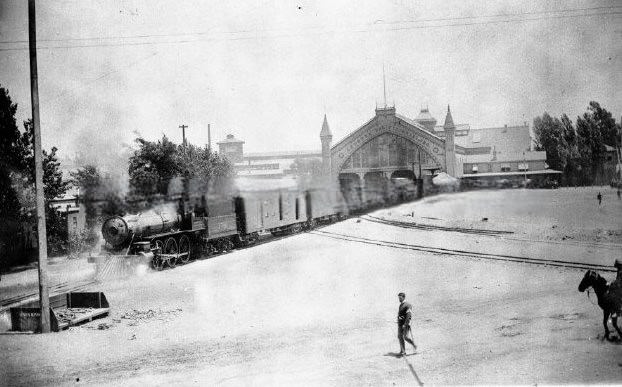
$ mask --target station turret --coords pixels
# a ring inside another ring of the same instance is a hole
[[[322,146],[322,170],[324,176],[329,176],[331,172],[331,161],[330,150],[332,139],[332,134],[328,124],[326,115],[325,114],[320,135]]]
[[[433,133],[434,133],[434,129],[437,123],[437,120],[430,114],[429,109],[426,107],[421,109],[420,113],[414,121],[418,123],[424,127],[428,132]]]
[[[446,169],[446,173],[452,176],[456,177],[456,167],[455,146],[455,142],[454,138],[455,134],[455,127],[451,113],[449,104],[445,120],[444,127],[443,125],[445,136],[445,151]]]

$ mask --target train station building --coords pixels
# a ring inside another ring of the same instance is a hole
[[[473,129],[467,124],[455,124],[449,105],[443,123],[439,126],[426,107],[422,109],[418,117],[413,120],[397,113],[395,107],[376,108],[374,117],[339,141],[334,144],[328,122],[325,116],[320,135],[322,146],[323,171],[334,181],[339,181],[342,189],[361,192],[360,196],[379,190],[389,181],[396,178],[425,179],[441,172],[460,179],[467,184],[472,181],[485,182],[504,180],[509,183],[553,176],[558,176],[561,172],[547,169],[545,151],[533,151],[533,143],[528,125],[509,127]]]
[[[342,189],[365,193],[378,190],[392,180],[400,178],[414,179],[428,179],[441,172],[462,180],[463,184],[502,181],[518,184],[535,179],[556,179],[562,172],[547,169],[545,151],[535,151],[528,123],[523,125],[473,129],[467,124],[456,124],[450,107],[448,105],[443,122],[439,124],[426,107],[420,110],[420,114],[414,119],[398,114],[395,107],[377,107],[373,117],[341,139],[334,142],[328,119],[324,116],[320,132],[321,150],[276,152],[257,154],[243,154],[242,142],[231,135],[219,143],[221,153],[231,158],[239,176],[265,178],[282,177],[295,174],[291,164],[300,159],[321,160],[323,176],[341,184]]]

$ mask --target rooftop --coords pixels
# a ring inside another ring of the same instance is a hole
[[[233,134],[228,134],[225,139],[219,142],[217,142],[217,144],[234,143],[244,143],[244,141],[236,139]]]
[[[322,153],[321,150],[302,150],[298,151],[284,151],[262,152],[252,152],[244,153],[244,161],[249,159],[253,160],[270,159],[291,159],[299,157],[321,157]]]
[[[546,151],[527,151],[523,152],[501,152],[497,152],[494,161],[492,151],[491,153],[470,155],[464,155],[464,163],[478,163],[499,162],[544,161],[546,160]]]
[[[525,150],[526,151],[530,150],[532,141],[529,126],[506,126],[499,127],[476,129],[470,129],[466,136],[455,136],[455,144],[462,147],[467,148],[490,146],[494,146],[498,152],[513,152]],[[442,132],[442,127],[437,126],[434,133]],[[455,129],[459,130],[460,126]]]
[[[430,113],[427,107],[426,108],[422,108],[419,115],[415,119],[415,121],[432,121],[436,122],[436,120]]]

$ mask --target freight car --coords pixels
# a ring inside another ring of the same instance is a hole
[[[199,255],[209,255],[228,251],[235,247],[253,244],[258,239],[260,234],[270,233],[276,235],[299,232],[304,229],[310,229],[321,223],[331,222],[347,216],[348,210],[340,191],[332,188],[324,187],[301,189],[297,187],[286,188],[243,190],[231,196],[203,195],[156,208],[136,215],[117,216],[106,219],[102,227],[102,235],[106,243],[103,248],[105,253],[139,258],[151,261],[154,268],[161,270],[166,266],[173,267],[180,263],[185,263]]]

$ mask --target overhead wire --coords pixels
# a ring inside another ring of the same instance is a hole
[[[471,16],[443,18],[425,19],[416,19],[389,21],[378,20],[384,25],[391,24],[420,23],[471,19],[520,16],[528,15],[551,14],[569,12],[590,11],[597,10],[622,8],[622,5],[618,6],[594,7],[555,10],[538,11],[524,12],[511,14],[505,13],[489,15]],[[119,39],[134,39],[158,37],[191,36],[200,36],[212,33],[208,31],[174,33],[160,34],[122,35],[116,36],[90,37],[58,38],[59,39],[38,39],[38,42],[58,42]],[[292,29],[263,29],[255,30],[247,29],[245,30],[215,32],[218,34],[227,34],[283,31]],[[28,43],[28,40],[0,41],[0,44],[7,44]],[[308,30],[324,28],[322,26],[304,28]],[[365,24],[368,25],[376,25],[378,21]],[[574,16],[591,16],[582,14]]]
[[[622,15],[622,10],[613,12],[605,12],[571,15],[558,15],[533,18],[519,18],[500,20],[477,21],[464,23],[456,23],[433,25],[405,26],[403,27],[348,30],[331,30],[308,33],[257,36],[257,35],[226,38],[221,38],[213,37],[205,39],[189,39],[179,40],[157,41],[122,42],[116,43],[102,43],[79,45],[51,46],[39,46],[37,50],[47,50],[81,48],[106,47],[140,46],[170,44],[202,42],[213,41],[231,41],[286,38],[341,33],[385,32],[420,29],[442,28],[466,26],[525,22],[542,20],[576,18],[581,17],[606,16],[617,16]],[[178,36],[207,35],[208,31],[199,33],[160,34],[161,37]],[[444,18],[443,21],[474,19],[486,17],[496,17],[492,16],[463,17],[453,18]],[[9,48],[0,48],[0,52],[13,51],[24,51],[29,49],[26,47],[11,47]],[[248,31],[231,31],[221,32],[218,34],[254,33],[263,31],[246,30]],[[413,21],[411,23],[422,23],[438,20],[436,19],[426,19],[428,20]],[[138,38],[142,35],[134,36],[116,37],[121,39]],[[10,42],[6,41],[1,43],[5,44],[24,43],[27,41],[18,41]],[[384,22],[381,24],[400,23],[408,23],[412,21],[403,21],[403,22]],[[604,7],[610,9],[622,8],[622,6]],[[86,40],[95,40],[99,38],[83,38]],[[563,11],[547,11],[550,13],[558,13]],[[66,41],[60,40],[49,40],[51,41]],[[503,15],[506,16],[515,16],[513,15]]]

